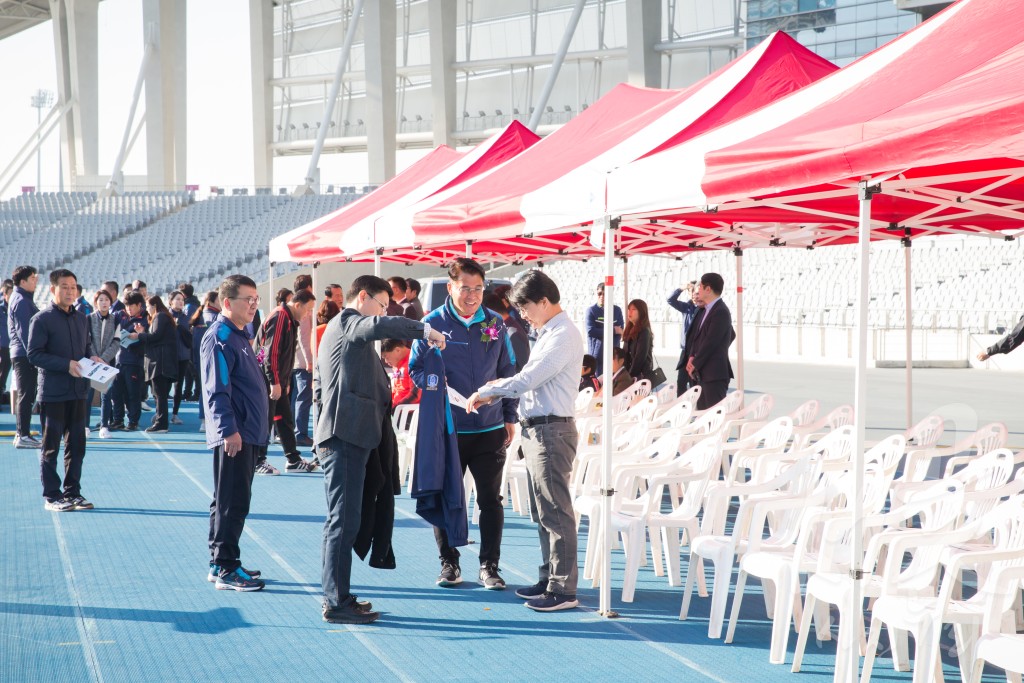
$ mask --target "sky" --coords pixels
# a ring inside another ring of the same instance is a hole
[[[253,178],[248,0],[219,0],[188,4],[187,30],[188,72],[188,112],[187,183],[199,185],[205,192],[211,184],[224,187],[252,186]],[[143,53],[142,3],[138,0],[103,0],[99,5],[99,95],[100,99],[99,162],[101,175],[109,175],[120,146]],[[37,111],[29,101],[39,88],[57,92],[52,22],[46,22],[0,42],[0,86],[4,95],[0,100],[0,168],[6,169],[20,148],[30,140],[36,128]],[[368,175],[365,154],[323,155],[320,166],[323,184],[363,185]],[[58,130],[43,143],[41,154],[41,190],[58,190]],[[275,159],[275,186],[295,186],[303,180],[310,158],[303,156]],[[34,155],[0,197],[7,200],[25,185],[36,185],[36,160]],[[146,169],[145,142],[141,135],[124,166],[125,175],[143,175]],[[400,171],[423,152],[415,155],[400,154],[397,162]],[[137,116],[145,110],[144,95]]]

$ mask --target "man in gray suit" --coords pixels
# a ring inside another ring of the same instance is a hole
[[[391,286],[382,278],[366,275],[356,278],[346,295],[346,308],[329,322],[322,339],[314,369],[314,394],[322,406],[314,437],[324,474],[328,513],[325,523],[322,549],[323,567],[322,582],[324,593],[323,618],[327,622],[361,624],[373,622],[381,615],[367,602],[358,600],[350,591],[352,549],[360,524],[365,467],[370,453],[381,442],[383,421],[390,418],[391,390],[389,380],[374,346],[374,341],[386,339],[425,339],[443,349],[445,337],[427,324],[400,316],[384,317],[391,295]]]

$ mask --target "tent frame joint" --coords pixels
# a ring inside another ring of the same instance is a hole
[[[870,200],[873,196],[882,192],[881,183],[871,184],[867,181],[862,181],[859,185],[858,194],[859,200]]]

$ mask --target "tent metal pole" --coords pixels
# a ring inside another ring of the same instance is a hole
[[[268,295],[267,300],[268,312],[273,310],[275,303],[274,294],[275,296],[274,281],[274,269],[276,265],[276,262],[270,261],[269,265],[268,286]]]
[[[473,258],[472,240],[465,240],[465,258]]]
[[[317,326],[316,313],[310,313],[313,318],[311,322],[311,334],[310,345],[313,362],[313,371],[316,372],[317,352],[318,348],[316,330]],[[319,261],[312,263],[312,284],[314,295],[319,291],[317,278]],[[314,400],[312,403],[312,423],[314,432],[318,419],[318,408],[317,404]],[[312,387],[312,378],[309,379]],[[305,428],[306,424],[301,427]]]
[[[381,277],[381,261],[382,249],[378,247],[374,249],[374,275],[377,277]]]
[[[736,263],[736,318],[737,370],[736,374],[737,382],[737,390],[743,395],[745,388],[744,382],[743,315],[743,309],[742,250],[739,246],[735,246],[734,251]]]
[[[528,124],[529,130],[536,132],[558,76],[583,11],[586,0],[576,0],[575,6],[567,24],[557,51],[553,59],[552,66],[542,90],[541,94]]]
[[[624,312],[628,307],[629,301],[629,280],[628,257],[622,256],[623,268],[623,279],[622,286],[624,299],[623,308]]]
[[[912,342],[913,336],[912,313],[912,298],[913,294],[912,279],[912,261],[911,242],[909,234],[903,238],[905,257],[905,320],[906,374],[905,382],[906,386],[905,392],[906,404],[907,430],[914,425],[913,412],[913,370],[912,366],[913,356]]]
[[[602,437],[601,502],[600,517],[601,521],[600,588],[599,614],[606,617],[618,616],[611,608],[611,582],[610,571],[612,542],[614,535],[610,521],[613,490],[611,477],[612,457],[613,401],[612,380],[612,353],[614,342],[614,236],[618,222],[605,215],[604,221],[605,272],[604,323],[602,351],[605,382],[602,391]]]
[[[855,374],[855,391],[854,406],[855,410],[853,462],[854,484],[852,558],[850,574],[853,586],[849,616],[855,623],[859,623],[856,616],[862,612],[863,546],[863,490],[864,486],[863,461],[865,442],[866,420],[868,317],[870,265],[871,199],[881,188],[877,185],[869,186],[866,180],[859,185],[858,297],[857,302],[857,356]],[[848,644],[848,660],[836,663],[837,667],[849,666],[849,680],[857,680],[859,673],[858,643],[855,637],[853,642]]]

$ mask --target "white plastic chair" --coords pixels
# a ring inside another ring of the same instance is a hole
[[[1003,567],[991,575],[985,593],[987,599],[982,624],[982,633],[973,654],[974,659],[971,678],[969,683],[980,683],[984,665],[986,662],[1002,669],[1006,672],[1007,679],[1020,683],[1024,672],[1024,634],[1018,634],[1004,622],[1003,615],[1020,599],[1021,583],[1024,578],[1024,567],[1018,566]],[[971,656],[968,652],[963,656]]]
[[[622,500],[613,512],[611,519],[612,527],[624,537],[627,562],[622,590],[622,602],[632,602],[641,561],[646,555],[646,531],[650,528],[653,562],[656,575],[661,575],[661,539],[656,530],[665,528],[657,522],[664,517],[660,512],[665,488],[669,485],[686,487],[682,502],[671,514],[679,513],[695,518],[711,476],[717,473],[721,442],[717,435],[706,438],[688,450],[685,457],[679,457],[655,466],[641,464],[623,467],[616,472],[615,490],[630,490],[630,478],[640,476],[647,480],[647,490],[634,501]],[[679,563],[678,537],[675,546],[675,565]],[[666,544],[666,552],[672,551]]]
[[[799,450],[805,448],[826,433],[843,426],[852,425],[854,420],[854,408],[850,405],[843,405],[836,408],[822,418],[815,422],[794,428],[794,450]]]
[[[803,497],[812,489],[818,474],[818,465],[810,456],[793,463],[780,463],[781,472],[774,478],[759,484],[739,484],[709,488],[700,534],[697,538],[691,539],[689,559],[679,620],[687,619],[696,571],[702,571],[700,560],[710,560],[714,568],[711,611],[708,630],[708,638],[720,638],[735,557],[744,554],[756,503],[770,497]],[[740,505],[731,535],[723,535],[729,501],[732,497],[741,494],[748,496]]]
[[[942,667],[939,649],[941,626],[946,623],[953,623],[959,659],[962,680],[971,680],[974,652],[984,614],[987,586],[988,581],[981,581],[977,594],[966,600],[957,599],[961,572],[966,569],[998,571],[1004,567],[1024,565],[1024,497],[1017,496],[994,510],[983,519],[968,527],[951,533],[915,535],[902,544],[898,538],[892,545],[889,561],[892,565],[908,551],[937,546],[943,548],[952,543],[967,541],[988,531],[993,533],[994,543],[990,549],[956,554],[945,566],[941,585],[937,595],[909,596],[900,593],[898,566],[887,570],[883,579],[880,596],[873,606],[870,631],[862,677],[865,683],[870,680],[882,623],[891,631],[906,631],[913,635],[916,649],[913,681],[917,683],[942,679]]]
[[[701,387],[698,385],[688,389],[682,394],[669,403],[664,403],[660,405],[655,417],[656,418],[675,407],[678,403],[687,402],[696,407],[696,405],[701,393]]]
[[[844,683],[865,637],[862,613],[849,614],[853,582],[849,574],[852,555],[853,520],[848,516],[828,521],[823,528],[822,549],[815,573],[807,579],[806,596],[792,668],[792,672],[799,672],[810,627],[810,620],[818,601],[835,605],[839,613],[839,629],[834,682]],[[863,598],[876,598],[880,593],[882,580],[876,564],[890,543],[897,539],[924,533],[939,533],[951,530],[959,519],[963,504],[963,483],[959,481],[936,481],[923,490],[916,492],[905,505],[883,514],[864,516],[864,535],[869,538],[863,564],[864,578],[860,581]],[[900,590],[920,594],[932,591],[938,568],[938,551],[917,553],[901,574]],[[906,661],[905,640],[895,639],[893,653],[897,661]],[[912,517],[920,517],[922,527],[915,529],[899,528]],[[890,551],[887,556],[891,558],[896,554]],[[881,532],[871,535],[879,527]]]
[[[769,660],[773,664],[784,664],[791,625],[801,620],[800,575],[812,572],[816,565],[821,524],[841,514],[850,515],[849,505],[854,498],[853,478],[848,471],[842,479],[828,485],[823,478],[814,492],[804,498],[762,502],[762,514],[784,512],[796,518],[789,522],[800,530],[792,545],[783,545],[784,537],[771,542],[767,551],[760,548],[760,530],[755,519],[747,552],[741,559],[725,643],[732,642],[742,602],[747,575],[752,575],[762,580],[769,617],[773,620]],[[874,513],[881,510],[887,497],[888,483],[883,470],[876,462],[865,467],[862,496],[865,512]]]

